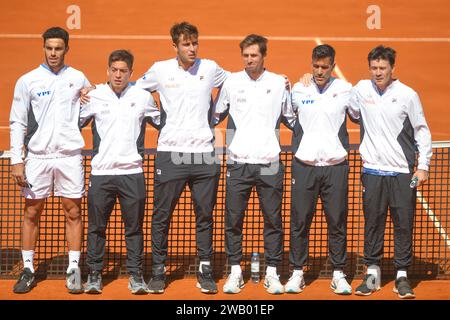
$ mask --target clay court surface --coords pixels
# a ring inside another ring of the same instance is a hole
[[[307,282],[306,290],[299,294],[292,294],[272,295],[267,293],[263,287],[262,283],[256,284],[246,282],[245,286],[239,294],[225,294],[221,292],[215,295],[207,295],[202,293],[195,287],[196,281],[193,277],[171,281],[163,294],[159,295],[152,294],[140,296],[134,296],[127,289],[127,279],[121,278],[106,284],[101,295],[71,295],[67,293],[64,284],[64,280],[48,280],[40,282],[30,293],[23,295],[8,294],[15,281],[11,280],[0,280],[0,299],[42,300],[51,299],[78,300],[106,300],[115,299],[126,300],[130,299],[137,300],[177,300],[181,299],[192,300],[358,300],[362,301],[369,300],[388,300],[397,299],[397,295],[391,291],[394,285],[393,281],[383,282],[381,290],[368,297],[361,297],[353,295],[347,296],[338,296],[329,289],[330,280],[321,279]],[[450,299],[448,280],[414,282],[415,292],[418,300],[432,300]],[[356,280],[351,284],[353,288],[359,285],[360,280]],[[224,285],[225,279],[218,281],[220,288]]]
[[[368,77],[367,54],[377,44],[389,45],[397,50],[396,76],[419,93],[434,141],[450,140],[450,118],[449,114],[450,84],[447,78],[450,73],[450,5],[447,0],[416,1],[331,1],[323,2],[290,0],[268,1],[229,0],[217,1],[145,1],[141,0],[117,1],[96,0],[84,1],[27,1],[0,1],[0,10],[3,16],[0,22],[0,75],[0,150],[9,150],[9,114],[15,82],[21,75],[38,66],[43,60],[41,33],[50,26],[66,26],[67,6],[75,4],[81,8],[81,30],[71,30],[70,50],[66,58],[66,63],[84,72],[92,84],[105,82],[108,55],[113,50],[122,48],[131,50],[135,54],[134,80],[141,76],[155,61],[175,57],[168,31],[174,22],[186,20],[198,26],[200,33],[200,56],[214,60],[229,72],[242,70],[238,43],[247,34],[258,33],[269,37],[269,49],[265,67],[274,72],[286,74],[294,84],[303,73],[310,71],[310,52],[319,42],[333,45],[338,53],[336,58],[340,73],[336,75],[354,83]],[[133,299],[126,288],[126,279],[119,279],[111,282],[100,297],[66,295],[61,280],[44,280],[29,295],[19,296],[10,294],[13,280],[0,280],[0,299]],[[328,289],[329,280],[314,280],[303,294],[274,297],[267,294],[261,286],[248,285],[241,295],[231,299],[339,299]],[[194,279],[173,280],[165,295],[137,297],[143,299],[226,299],[225,295],[205,296],[197,291]],[[415,290],[419,299],[450,299],[450,281],[419,281]],[[365,11],[371,3],[381,7],[381,30],[369,30],[365,24],[369,14]],[[379,292],[368,299],[396,299],[390,282]],[[155,148],[156,130],[147,128],[146,148]],[[355,124],[349,124],[351,143],[359,143],[359,129]],[[87,143],[86,148],[91,149],[90,129],[82,131]],[[286,145],[290,143],[290,134],[283,130],[281,143]],[[359,279],[351,283],[354,289],[359,283]],[[344,299],[362,299],[353,295]]]

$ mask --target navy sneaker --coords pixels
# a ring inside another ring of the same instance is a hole
[[[395,285],[393,291],[398,294],[399,298],[404,299],[411,299],[415,298],[415,295],[407,278],[405,277],[401,277],[395,280]]]
[[[377,281],[375,276],[370,274],[366,274],[361,284],[356,288],[355,293],[357,295],[364,296],[368,296],[377,291],[380,289],[376,284]]]
[[[156,294],[160,294],[164,292],[166,279],[165,273],[165,269],[164,265],[157,265],[159,266],[154,266],[152,269],[152,276],[147,286],[147,291],[150,293]]]
[[[204,293],[214,294],[218,292],[217,286],[212,276],[212,269],[210,265],[203,264],[202,267],[201,272],[197,271],[197,281],[198,279],[197,285],[196,283],[197,288],[201,289],[201,292]]]
[[[13,288],[13,292],[19,294],[27,293],[28,292],[36,285],[34,273],[28,268],[24,268],[24,269],[20,275],[18,280],[14,286]]]

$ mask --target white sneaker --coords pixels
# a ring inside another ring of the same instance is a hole
[[[282,284],[280,283],[278,275],[266,275],[264,283],[264,287],[265,287],[267,292],[271,294],[280,294],[284,293],[284,288]]]
[[[225,285],[224,283],[223,289],[224,293],[233,294],[239,293],[244,286],[243,276],[242,273],[230,273],[230,274],[227,279]]]
[[[333,277],[330,287],[333,291],[335,293],[341,295],[349,295],[352,293],[352,289],[345,277],[345,275],[338,277]]]
[[[76,294],[78,294],[84,292],[82,284],[81,275],[81,271],[79,267],[75,268],[71,268],[67,274],[66,275],[66,289],[67,287],[69,293]]]
[[[286,293],[301,293],[305,287],[305,283],[303,275],[300,275],[296,273],[293,273],[291,277],[289,279],[284,288]]]

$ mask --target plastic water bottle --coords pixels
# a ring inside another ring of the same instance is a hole
[[[251,261],[251,279],[253,283],[259,283],[260,281],[260,257],[259,253],[255,252],[252,254]]]

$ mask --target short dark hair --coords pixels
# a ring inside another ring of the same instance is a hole
[[[267,47],[268,39],[260,35],[254,34],[249,34],[245,39],[240,42],[241,54],[245,48],[252,45],[256,44],[259,46],[260,52],[263,56],[265,56],[267,52]]]
[[[370,51],[368,55],[368,62],[370,67],[370,62],[374,60],[388,60],[392,68],[393,66],[394,68],[396,56],[396,52],[393,48],[387,47],[382,46],[384,45],[379,45]]]
[[[64,29],[60,27],[52,27],[45,31],[42,35],[42,37],[44,41],[44,46],[47,39],[57,38],[58,39],[62,39],[64,42],[66,47],[68,47],[69,37],[69,33]]]
[[[178,44],[179,39],[183,34],[185,39],[189,39],[193,36],[197,38],[198,38],[198,31],[197,27],[189,23],[189,22],[184,21],[180,23],[176,23],[170,28],[170,33],[173,43]]]
[[[108,60],[108,64],[109,68],[112,64],[112,63],[118,61],[122,61],[126,62],[129,69],[132,70],[133,66],[134,58],[133,54],[130,51],[121,49],[120,50],[116,50],[111,53]]]
[[[335,51],[333,47],[327,44],[323,44],[315,47],[312,52],[312,60],[315,60],[330,57],[331,59],[331,64],[335,63],[334,62],[335,56]]]

